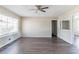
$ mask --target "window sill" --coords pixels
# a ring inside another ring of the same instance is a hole
[[[0,39],[1,38],[12,35],[19,33],[17,32],[11,32],[9,33],[5,33],[7,34],[0,35]]]

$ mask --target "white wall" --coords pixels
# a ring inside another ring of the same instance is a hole
[[[73,26],[72,21],[72,16],[68,15],[69,16],[64,16],[58,19],[58,37],[66,41],[67,42],[72,44],[73,42],[73,37],[74,39],[73,35],[73,31],[72,24]],[[70,26],[68,27],[71,29],[68,30],[62,29],[62,21],[65,20],[69,21],[70,25],[69,23]],[[61,25],[60,26],[60,24],[61,24]]]
[[[52,18],[46,17],[30,17],[26,18],[23,18],[22,21],[22,31],[23,35],[22,33],[23,37],[51,37],[52,30],[51,32],[52,28],[51,30],[51,20],[54,20]]]
[[[77,6],[77,7],[65,13],[61,16],[58,18],[58,37],[62,39],[71,44],[75,43],[74,42],[74,37],[75,39],[74,34],[75,29],[74,24],[76,25],[78,25],[74,23],[74,19],[75,21],[74,17],[76,13],[79,13],[79,6]],[[64,30],[60,27],[60,23],[62,26],[61,21],[63,21],[64,20],[69,20],[70,24],[70,30]]]
[[[21,21],[19,16],[12,12],[8,10],[7,9],[0,6],[0,14],[2,14],[7,16],[14,17],[19,19],[19,25],[18,29],[19,27],[19,32],[18,33],[7,35],[3,36],[5,37],[0,37],[0,48],[6,45],[20,37],[21,37],[21,33],[20,32],[21,32],[20,27],[20,21]],[[11,40],[9,40],[10,37]]]
[[[73,16],[73,27],[74,35],[78,35],[79,37],[79,12]]]

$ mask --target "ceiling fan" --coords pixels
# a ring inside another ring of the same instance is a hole
[[[36,14],[38,11],[45,12],[47,12],[44,10],[49,8],[50,7],[45,7],[42,5],[35,5],[36,9],[29,9],[32,10],[36,10]]]

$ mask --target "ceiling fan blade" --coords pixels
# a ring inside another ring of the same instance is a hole
[[[40,10],[40,11],[45,12],[47,12],[45,10],[41,9]]]
[[[48,9],[48,7],[43,7],[45,8],[41,8],[44,9]]]

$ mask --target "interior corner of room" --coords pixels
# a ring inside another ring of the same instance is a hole
[[[54,11],[56,10],[51,8],[53,6],[49,6],[50,8],[51,10],[48,12],[48,14],[51,15],[50,13],[52,12],[53,13],[52,16],[49,16],[46,14],[42,13],[42,14],[43,15],[39,16],[40,15],[40,11],[39,10],[37,14],[35,14],[34,12],[30,12],[26,11],[28,12],[24,11],[28,9],[27,8],[29,8],[29,7],[29,5],[26,9],[24,10],[21,9],[26,7],[24,6],[18,6],[20,7],[16,6],[12,5],[13,6],[8,5],[10,6],[0,6],[0,48],[12,42],[21,37],[47,37],[52,38],[53,35],[56,36],[62,40],[63,40],[73,45],[75,44],[73,43],[77,40],[75,39],[79,39],[78,36],[79,38],[79,6],[63,6],[65,5],[60,6],[56,6],[56,8],[61,7],[58,9],[60,10]],[[26,18],[25,15],[28,15]],[[31,6],[30,8],[32,7],[34,7],[30,5]],[[55,8],[54,5],[53,7]],[[22,13],[27,13],[25,14]],[[22,17],[21,14],[23,15]],[[55,13],[53,12],[55,11]],[[25,12],[22,12],[23,11]],[[44,15],[46,16],[43,16]]]

